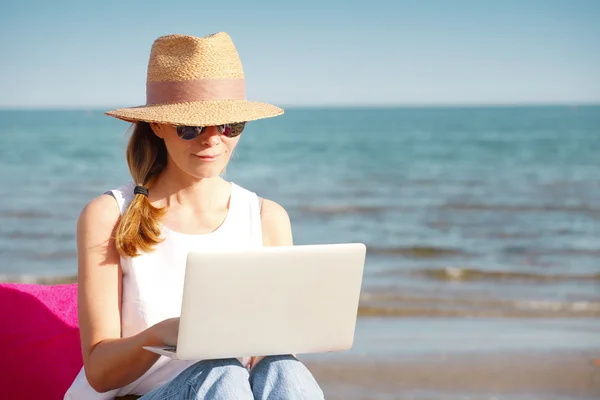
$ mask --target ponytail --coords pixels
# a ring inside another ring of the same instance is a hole
[[[122,257],[134,257],[140,255],[140,252],[151,252],[156,245],[162,241],[159,222],[166,213],[166,208],[157,208],[152,205],[145,194],[134,194],[133,199],[126,210],[117,223],[115,241],[117,250]],[[131,175],[136,185],[143,186],[150,190],[158,176],[166,166],[167,160],[167,152],[164,142],[154,134],[149,122],[137,121],[127,147],[126,156]]]

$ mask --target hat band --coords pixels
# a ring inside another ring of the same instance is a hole
[[[208,100],[245,100],[245,82],[244,78],[221,78],[219,79],[203,79],[180,81],[153,81],[147,82],[147,105],[184,102]]]

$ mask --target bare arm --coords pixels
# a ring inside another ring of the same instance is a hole
[[[78,300],[79,318],[82,352],[86,376],[92,388],[99,392],[104,392],[124,386],[134,381],[145,373],[160,357],[143,349],[144,345],[161,345],[162,341],[156,330],[151,328],[132,337],[121,338],[120,314],[121,310],[121,286],[122,276],[118,253],[112,238],[113,230],[119,218],[119,211],[114,199],[109,196],[103,195],[91,201],[81,212],[77,226],[78,268]]]

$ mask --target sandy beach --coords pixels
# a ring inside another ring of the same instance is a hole
[[[325,391],[328,400],[420,399],[567,399],[600,399],[600,362],[594,360],[600,359],[600,353],[581,351],[574,352],[501,353],[483,354],[435,354],[399,358],[394,361],[380,359],[339,362],[310,362],[306,363]]]
[[[452,318],[359,318],[353,347],[346,352],[322,354],[300,355],[300,359],[308,366],[323,387],[328,399],[368,400],[379,399],[408,399],[421,400],[472,399],[520,400],[531,399],[572,400],[600,398],[600,327],[595,319],[559,320],[552,319],[531,321],[516,318],[512,319]]]

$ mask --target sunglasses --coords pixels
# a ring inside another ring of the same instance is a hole
[[[183,140],[188,141],[193,140],[200,136],[208,126],[176,126],[177,135]],[[219,125],[216,126],[219,133],[227,137],[232,138],[236,137],[240,135],[244,129],[246,122],[240,122],[238,123],[234,123]]]

